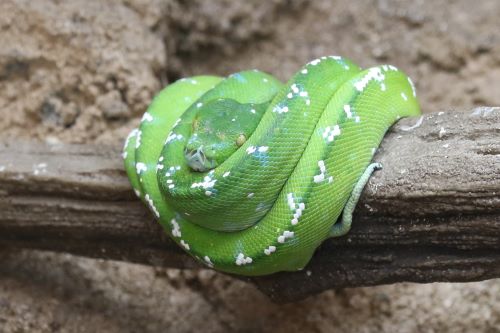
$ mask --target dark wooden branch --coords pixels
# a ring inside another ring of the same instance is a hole
[[[464,113],[445,112],[425,115],[420,126],[409,129],[418,119],[404,119],[397,124],[386,137],[375,159],[383,163],[384,169],[374,175],[366,188],[356,211],[353,229],[347,236],[325,242],[306,269],[300,272],[282,273],[250,280],[276,301],[293,301],[329,288],[363,286],[397,282],[470,281],[500,277],[500,108],[483,108]],[[40,249],[65,252],[97,258],[104,258],[171,267],[194,268],[200,267],[170,241],[140,202],[134,197],[123,170],[119,147],[57,145],[12,142],[0,144],[0,245],[4,247]]]

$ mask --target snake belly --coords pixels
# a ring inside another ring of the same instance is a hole
[[[224,78],[213,76],[198,76],[180,80],[168,86],[157,95],[142,118],[140,126],[129,134],[123,152],[127,174],[137,195],[150,209],[173,240],[193,257],[208,266],[224,272],[250,276],[265,275],[280,271],[295,271],[304,268],[319,245],[330,236],[330,231],[338,219],[355,185],[369,164],[385,133],[399,118],[420,114],[413,83],[405,74],[389,64],[363,70],[346,58],[328,55],[312,61],[302,67],[285,85],[267,73],[255,70],[239,72]],[[220,165],[207,172],[193,171],[186,163],[183,153],[198,107],[221,99],[230,99],[250,105],[268,103],[267,108],[248,140]]]

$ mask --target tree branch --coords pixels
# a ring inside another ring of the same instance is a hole
[[[329,288],[353,287],[397,282],[470,281],[500,277],[500,108],[480,108],[467,113],[441,113],[424,115],[421,125],[410,128],[418,119],[402,119],[386,136],[375,158],[384,165],[384,169],[376,172],[367,185],[355,214],[352,230],[347,236],[326,241],[304,271],[248,279],[276,301],[284,302],[300,299]],[[134,196],[124,173],[119,147],[103,147],[95,145],[53,145],[12,142],[0,144],[0,245],[4,247],[40,249],[65,252],[97,258],[104,258],[171,267],[190,268],[200,267],[168,239],[143,205]]]

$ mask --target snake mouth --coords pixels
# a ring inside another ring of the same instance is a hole
[[[185,152],[184,152],[187,163],[192,170],[200,172],[204,172],[214,168],[216,165],[215,161],[207,157],[203,150],[203,146],[197,147],[199,148],[188,150],[190,149],[185,149]]]

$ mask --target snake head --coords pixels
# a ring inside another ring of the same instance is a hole
[[[250,136],[259,122],[267,104],[242,104],[232,99],[218,99],[202,105],[193,119],[191,133],[184,150],[185,159],[190,168],[195,171],[201,172],[205,172],[215,168],[222,163],[236,151],[239,147],[243,145]]]
[[[206,156],[204,148],[202,144],[201,146],[189,148],[186,147],[185,152],[185,158],[188,164],[192,170],[200,172],[204,172],[212,169],[217,166],[214,156]],[[212,150],[209,147],[208,150]]]

